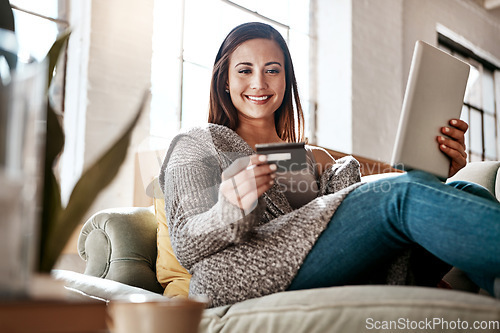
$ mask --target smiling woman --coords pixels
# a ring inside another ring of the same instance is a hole
[[[500,274],[500,251],[498,247],[500,206],[491,193],[474,184],[462,182],[443,183],[430,174],[418,171],[369,183],[361,183],[359,163],[352,156],[335,160],[324,150],[305,145],[306,167],[299,180],[318,185],[305,188],[281,185],[286,183],[278,174],[277,166],[264,155],[255,152],[256,145],[277,142],[299,142],[303,136],[303,118],[292,61],[286,43],[280,33],[268,24],[250,22],[236,26],[223,41],[215,59],[210,90],[209,124],[193,128],[178,135],[173,139],[164,160],[159,177],[159,184],[165,196],[165,213],[172,248],[179,262],[190,274],[189,295],[207,295],[210,306],[220,306],[281,291],[364,283],[375,280],[380,283],[397,284],[413,283],[431,286],[436,285],[451,266],[460,267],[481,286],[493,294],[494,281]],[[457,171],[453,166],[464,158],[460,153],[466,124],[454,119],[450,130],[451,152],[447,153],[451,160],[450,175]],[[157,273],[159,280],[167,266],[167,254],[160,245],[158,249]],[[413,262],[435,267],[428,272],[415,269],[415,282],[408,281],[406,274]],[[411,259],[399,257],[405,250],[411,251]],[[294,175],[286,175],[289,185],[295,182]],[[481,223],[483,231],[477,230],[477,223]],[[305,200],[294,200],[298,195]]]
[[[302,106],[298,97],[298,89],[290,53],[283,37],[269,25],[261,24],[249,24],[250,29],[244,34],[229,34],[221,46],[216,57],[210,90],[210,105],[208,122],[226,126],[247,138],[253,148],[256,141],[249,138],[256,137],[265,142],[294,142],[303,140],[304,130],[303,126],[304,120]],[[249,34],[254,37],[248,40]]]
[[[268,124],[274,127],[274,111],[280,107],[283,100],[286,85],[283,53],[278,43],[272,40],[264,39],[254,39],[244,43],[237,48],[232,55],[229,64],[229,72],[228,79],[226,84],[233,104],[239,112],[239,121],[242,122],[249,118],[254,119],[262,119],[264,124]],[[278,142],[282,141],[278,136],[267,139],[266,142]],[[272,133],[276,135],[274,128],[270,131],[259,126],[258,128],[263,130],[263,133]],[[236,132],[243,127],[237,126]],[[256,48],[259,52],[250,52]]]
[[[268,23],[276,29],[284,38],[295,56],[296,73],[298,80],[303,83],[300,88],[302,100],[306,102],[303,107],[306,118],[309,113],[310,88],[308,84],[313,73],[310,69],[314,66],[310,58],[310,1],[278,0],[280,1],[208,0],[204,1],[190,0],[172,2],[157,0],[155,4],[155,13],[153,43],[152,86],[151,125],[151,135],[163,137],[180,129],[199,125],[206,120],[208,111],[207,106],[212,66],[217,47],[229,31],[235,26],[243,22],[256,21]],[[310,132],[306,127],[306,135]]]

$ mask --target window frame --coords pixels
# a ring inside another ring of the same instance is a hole
[[[480,73],[482,79],[484,71],[490,72],[493,79],[493,113],[486,111],[482,105],[474,105],[464,100],[462,112],[467,111],[467,118],[470,122],[472,112],[479,112],[481,120],[481,151],[476,151],[472,149],[472,144],[468,144],[466,148],[467,156],[469,162],[478,160],[482,161],[491,160],[498,160],[500,157],[499,126],[498,106],[500,101],[500,97],[497,92],[498,88],[495,81],[495,73],[499,72],[500,68],[491,62],[478,55],[473,51],[441,33],[438,33],[438,45],[444,48],[452,54],[461,58],[477,69]],[[492,115],[494,120],[494,126],[495,156],[486,156],[485,119],[485,114]],[[471,142],[471,138],[475,133],[473,128],[469,127],[466,137],[466,142]]]

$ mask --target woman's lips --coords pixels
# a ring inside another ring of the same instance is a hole
[[[260,104],[264,104],[269,100],[272,95],[263,95],[259,96],[251,95],[245,95],[245,97],[253,103]]]

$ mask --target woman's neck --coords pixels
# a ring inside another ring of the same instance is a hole
[[[235,132],[241,137],[255,150],[255,144],[265,143],[269,143],[284,142],[279,137],[277,133],[275,128],[274,121],[271,122],[267,121],[266,122],[257,120],[251,121],[246,120],[248,119],[240,119],[239,125]]]

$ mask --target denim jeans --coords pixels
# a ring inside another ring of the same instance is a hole
[[[419,171],[412,171],[403,175],[387,179],[383,179],[362,185],[349,194],[338,208],[327,227],[317,240],[288,289],[294,290],[350,284],[380,264],[391,260],[403,250],[418,245],[446,263],[459,268],[470,275],[479,286],[492,293],[494,278],[500,276],[500,203],[483,187],[465,182],[443,183],[430,174]]]

